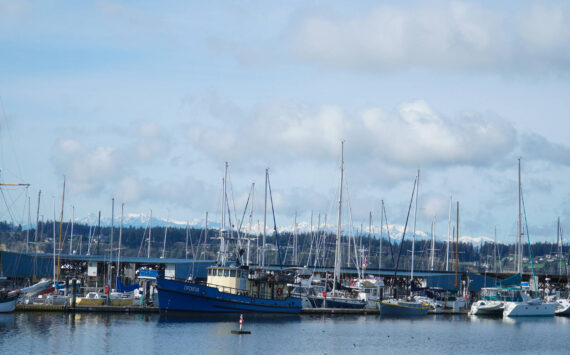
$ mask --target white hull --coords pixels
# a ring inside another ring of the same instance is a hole
[[[499,316],[503,315],[503,303],[495,301],[478,301],[472,305],[470,313],[471,315],[484,316]]]
[[[570,300],[566,299],[562,299],[557,301],[557,304],[555,314],[557,315],[566,316],[570,316]]]
[[[554,316],[556,308],[556,304],[552,303],[542,303],[540,301],[536,302],[506,302],[505,305],[503,315],[505,317],[521,317],[544,316]]]

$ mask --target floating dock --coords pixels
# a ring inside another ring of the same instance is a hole
[[[367,315],[379,315],[381,310],[377,309],[351,309],[329,308],[304,308],[301,310],[301,314],[344,314]]]
[[[27,305],[25,304],[18,304],[16,307],[16,311],[29,312],[91,312],[98,313],[96,312],[105,313],[159,313],[159,307],[125,306],[79,306],[73,307],[61,305],[54,305],[32,304]]]

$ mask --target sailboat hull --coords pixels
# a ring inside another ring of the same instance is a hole
[[[301,298],[290,297],[283,299],[268,299],[258,298],[222,292],[217,288],[194,283],[189,283],[182,281],[162,279],[158,278],[157,283],[159,306],[160,311],[195,312],[238,313],[260,312],[265,313],[300,313],[302,305]]]
[[[0,298],[0,313],[5,313],[12,312],[15,310],[17,299],[18,301],[18,297],[19,296],[16,295],[12,296],[7,296]]]
[[[367,304],[367,302],[363,300],[346,298],[338,297],[319,297],[309,297],[309,299],[313,308],[322,308],[324,307],[328,308],[349,309],[363,309]]]
[[[380,302],[380,312],[381,316],[411,317],[425,316],[428,312],[429,306],[425,304],[417,302],[397,301],[393,300],[389,300]]]

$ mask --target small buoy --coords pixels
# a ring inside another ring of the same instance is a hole
[[[243,320],[243,316],[244,315],[240,314],[239,324],[240,328],[239,330],[231,330],[231,334],[251,334],[251,331],[242,330]]]

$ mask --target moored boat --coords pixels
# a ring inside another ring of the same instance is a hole
[[[295,313],[300,313],[302,304],[301,298],[290,296],[286,283],[293,281],[291,277],[285,274],[256,269],[252,270],[245,268],[216,266],[208,268],[207,283],[188,282],[183,280],[177,280],[162,278],[157,278],[157,285],[160,311],[209,312],[227,313],[238,312]]]
[[[76,300],[76,305],[79,306],[102,306],[105,300],[104,296],[97,292],[88,292],[85,297],[78,297]]]
[[[568,299],[560,299],[556,301],[556,306],[555,315],[566,316],[570,316],[570,300]]]
[[[4,313],[13,312],[15,309],[16,303],[18,299],[18,293],[14,292],[0,291],[0,313]]]
[[[389,299],[380,302],[379,304],[381,316],[413,317],[427,315],[429,309],[429,305],[411,300],[410,301],[393,299]]]

